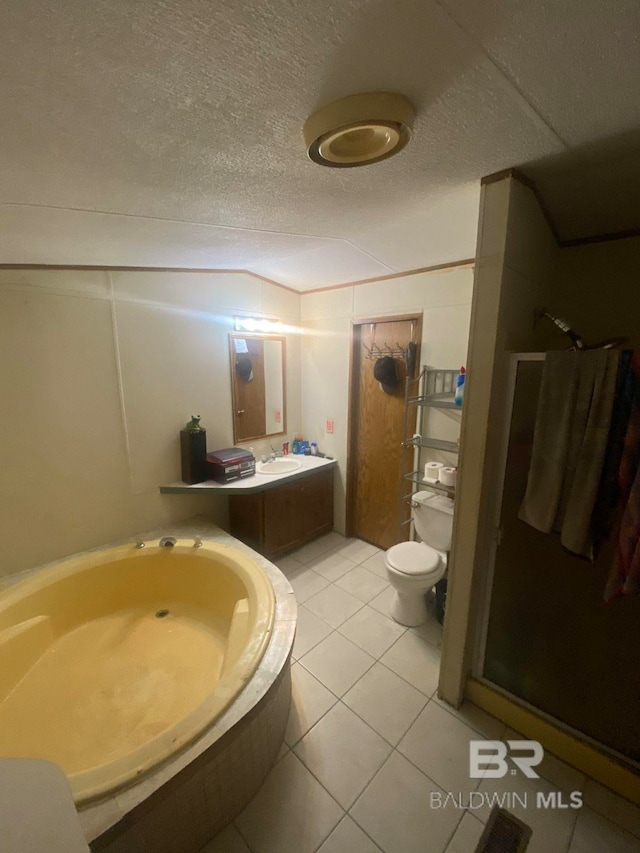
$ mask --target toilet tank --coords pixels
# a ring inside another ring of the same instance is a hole
[[[422,541],[438,551],[449,552],[451,545],[454,501],[448,497],[421,490],[412,496],[412,508],[414,524],[416,532]]]

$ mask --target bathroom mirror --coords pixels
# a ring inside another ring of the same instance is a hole
[[[285,338],[281,336],[238,333],[230,335],[230,358],[234,435],[234,441],[239,442],[283,434],[286,430],[285,387]]]

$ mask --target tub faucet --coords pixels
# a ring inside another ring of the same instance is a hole
[[[159,547],[171,547],[175,546],[177,542],[176,538],[169,536],[163,536],[159,541]]]
[[[193,548],[198,548],[202,547],[203,543],[202,538],[200,535],[196,535],[194,539],[194,543]]]

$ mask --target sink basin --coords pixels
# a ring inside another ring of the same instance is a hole
[[[266,462],[261,462],[256,465],[256,473],[272,475],[290,473],[301,468],[302,464],[299,460],[279,459],[270,460]]]

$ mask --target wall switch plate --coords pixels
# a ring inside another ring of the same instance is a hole
[[[328,419],[326,422],[326,433],[330,434],[334,433],[334,421]]]

